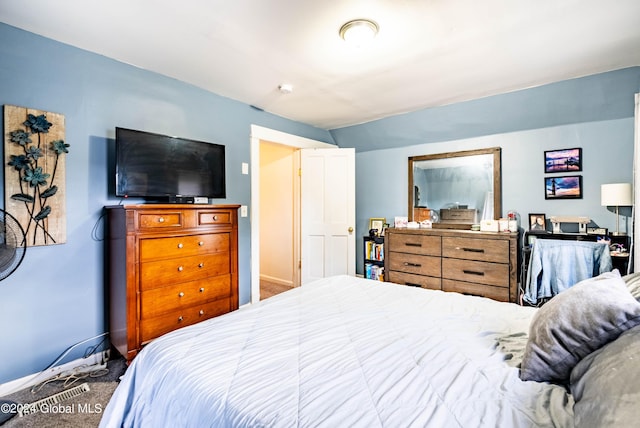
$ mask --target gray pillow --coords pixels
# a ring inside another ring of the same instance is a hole
[[[633,296],[636,300],[640,301],[640,273],[634,273],[623,276],[622,278],[625,282],[629,290]]]
[[[640,325],[623,333],[614,341],[589,355],[576,365],[570,376],[570,388],[575,400],[574,413],[576,427],[628,427],[637,426],[639,416],[638,403],[640,403]]]
[[[623,332],[640,324],[640,303],[634,299],[617,270],[580,282],[567,290],[560,293],[539,309],[533,317],[519,377],[523,380],[545,381],[562,383],[567,382],[571,371],[578,362],[587,355],[614,340]]]

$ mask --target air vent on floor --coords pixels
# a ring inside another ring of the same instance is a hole
[[[18,413],[20,417],[41,411],[61,402],[81,395],[86,392],[90,391],[89,385],[86,382],[82,384],[68,389],[48,397],[29,404],[27,404],[20,408]]]

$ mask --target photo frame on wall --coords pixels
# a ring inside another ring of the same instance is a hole
[[[546,151],[544,152],[545,164],[545,173],[568,172],[577,172],[582,171],[582,148],[572,148],[570,149],[566,149]]]
[[[583,197],[582,186],[582,176],[578,175],[572,175],[570,176],[561,176],[545,177],[545,199],[580,199]]]

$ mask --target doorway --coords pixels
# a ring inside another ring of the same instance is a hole
[[[261,224],[261,192],[260,180],[261,176],[260,171],[260,155],[262,143],[269,143],[288,147],[294,150],[305,148],[336,148],[336,146],[331,144],[305,138],[266,128],[256,125],[251,125],[250,152],[251,161],[250,165],[251,181],[251,279],[251,303],[256,303],[260,301],[261,254],[260,247],[261,227],[268,227]],[[299,198],[299,194],[290,196],[293,197]]]
[[[295,172],[299,171],[299,149],[294,147],[265,141],[260,141],[260,148],[260,227],[260,296],[261,300],[300,285],[300,278],[298,266],[299,254],[299,175]]]

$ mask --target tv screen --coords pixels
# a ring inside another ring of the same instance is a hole
[[[226,198],[225,169],[225,146],[216,144],[116,127],[116,197],[142,197],[146,199],[171,200],[176,197]]]

